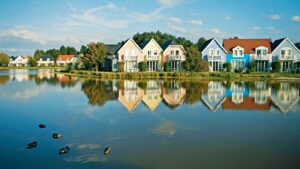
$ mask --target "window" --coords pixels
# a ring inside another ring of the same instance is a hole
[[[154,52],[154,55],[158,55],[158,51],[156,49]]]
[[[179,50],[176,50],[176,56],[180,55],[179,54]]]
[[[234,50],[233,52],[236,57],[237,55],[237,50]]]
[[[174,55],[174,50],[171,50],[171,55]]]
[[[151,56],[151,50],[148,50],[148,55]]]
[[[212,56],[213,56],[213,49],[210,49],[209,51],[209,55]]]
[[[135,50],[133,48],[131,51],[132,56],[135,56]]]
[[[217,49],[216,48],[215,53],[218,57],[220,55],[220,51],[221,50]]]
[[[241,50],[239,50],[239,56],[242,56],[243,55],[243,51]]]

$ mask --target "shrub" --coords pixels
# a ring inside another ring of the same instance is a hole
[[[124,72],[125,68],[125,63],[124,62],[120,62],[118,63],[119,71]]]
[[[142,61],[144,62],[139,62],[138,65],[139,71],[143,71],[141,72],[147,71],[147,65],[146,61]]]
[[[231,63],[227,62],[228,63],[224,63],[223,66],[226,70],[227,72],[231,72],[232,68]]]
[[[249,69],[246,70],[250,72],[255,72],[256,70],[256,62],[255,61],[251,61],[249,65]]]
[[[272,62],[272,70],[275,72],[280,72],[281,68],[281,66],[280,62],[276,61],[278,62]]]
[[[171,71],[171,66],[169,61],[168,60],[165,64],[164,62],[164,71],[168,72]]]

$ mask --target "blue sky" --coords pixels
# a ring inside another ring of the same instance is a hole
[[[57,0],[0,0],[0,51],[6,52],[12,55],[30,55],[37,49],[41,49],[58,48],[61,44],[73,46],[79,49],[82,44],[86,44],[93,41],[100,41],[106,43],[116,43],[128,38],[137,32],[154,31],[158,30],[176,35],[185,37],[190,40],[195,41],[200,37],[210,38],[215,37],[221,41],[225,38],[236,36],[247,38],[272,38],[272,40],[283,37],[289,37],[292,41],[296,42],[300,41],[300,0],[202,0],[127,0]]]

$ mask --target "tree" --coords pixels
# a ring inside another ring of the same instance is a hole
[[[7,66],[9,64],[9,60],[10,60],[8,55],[5,53],[1,52],[0,55],[0,66]]]
[[[88,69],[95,68],[97,72],[100,68],[101,70],[101,65],[104,63],[106,54],[107,52],[106,46],[102,43],[98,42],[99,43],[95,43],[91,42],[93,43],[88,44],[87,48],[88,46],[87,54],[81,57],[80,58],[80,62],[82,62],[85,67],[86,68]]]
[[[28,56],[28,60],[27,64],[31,67],[33,67],[37,66],[37,62],[35,58],[31,56]]]
[[[67,48],[63,45],[62,45],[59,50],[59,53],[63,55],[67,54],[68,50],[67,52]]]
[[[272,70],[275,72],[280,72],[281,68],[281,66],[280,62],[276,61],[277,62],[272,62]]]
[[[68,47],[70,46],[66,47],[67,54],[70,55],[77,55],[78,53],[78,51],[73,47]]]
[[[201,54],[196,46],[192,46],[192,47],[187,48],[186,53],[186,60],[185,69],[189,71],[193,71],[197,72],[204,71],[208,71],[208,62],[203,60]]]
[[[138,65],[139,71],[143,71],[141,72],[147,71],[147,62],[145,61],[141,61],[143,62],[139,62]]]
[[[84,55],[86,55],[88,50],[87,46],[83,45],[82,45],[80,49],[80,53]]]
[[[43,56],[45,55],[45,52],[42,50],[37,49],[34,54],[34,58],[37,60],[38,60]]]
[[[256,70],[256,62],[255,61],[251,61],[249,67],[250,72],[255,72]]]
[[[59,54],[60,54],[59,50],[52,48],[54,49],[50,49],[45,52],[45,55],[53,56],[56,60]]]
[[[232,66],[230,62],[227,62],[223,64],[223,66],[226,70],[227,72],[231,72],[232,70]]]
[[[197,42],[196,45],[198,48],[199,50],[202,46],[206,41],[207,40],[203,37],[200,37]]]

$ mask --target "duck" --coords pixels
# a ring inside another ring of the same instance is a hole
[[[53,133],[52,136],[54,139],[57,139],[62,137],[63,136],[59,133]]]
[[[27,149],[29,149],[37,147],[37,142],[35,141],[33,142],[32,142],[27,145]]]
[[[44,124],[39,124],[39,128],[46,128],[46,125]]]
[[[106,147],[104,150],[104,155],[106,155],[110,153],[111,149],[110,147]]]
[[[71,149],[67,146],[65,147],[60,149],[59,154],[59,155],[68,153],[70,150]]]

